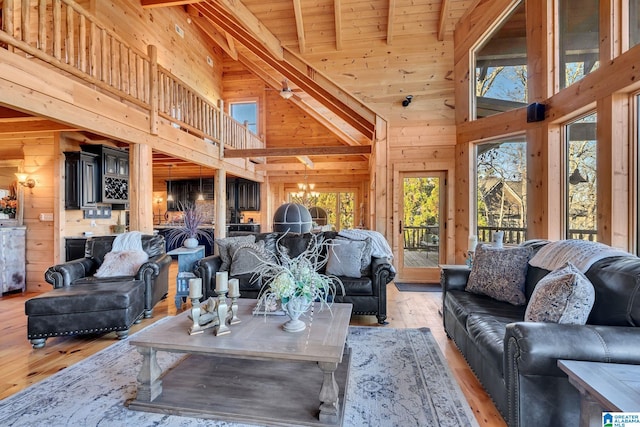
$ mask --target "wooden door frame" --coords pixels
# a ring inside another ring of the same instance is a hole
[[[441,233],[442,237],[441,262],[449,264],[455,259],[455,245],[454,220],[455,216],[454,201],[454,181],[455,177],[454,161],[438,161],[407,163],[394,163],[393,180],[393,215],[392,248],[396,262],[397,281],[418,282],[438,282],[440,273],[439,268],[405,269],[402,264],[402,256],[400,252],[402,248],[401,214],[402,210],[401,204],[403,191],[402,186],[404,175],[410,173],[433,174],[443,174],[445,182],[441,184],[441,202],[444,206],[440,209],[443,217],[441,223],[445,228]]]

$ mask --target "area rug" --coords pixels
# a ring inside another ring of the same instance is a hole
[[[394,282],[397,289],[402,292],[441,292],[442,289],[439,283],[412,283]]]
[[[455,380],[452,376],[441,352],[428,329],[397,329],[381,327],[349,327],[348,342],[352,350],[352,361],[346,400],[344,427],[389,426],[477,426],[475,419]],[[203,426],[240,427],[244,424],[128,410],[127,403],[135,397],[137,376],[141,355],[129,344],[127,339],[116,343],[96,354],[0,402],[0,426],[105,426],[179,426],[184,427]],[[158,361],[162,368],[170,366],[184,355],[158,352]],[[159,322],[148,327],[158,327],[163,321]]]

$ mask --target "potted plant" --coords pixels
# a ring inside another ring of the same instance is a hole
[[[199,245],[198,237],[202,237],[208,241],[213,246],[211,235],[205,230],[200,227],[207,222],[207,216],[203,210],[198,205],[190,203],[179,203],[179,207],[183,213],[183,224],[180,226],[169,231],[167,238],[169,246],[177,246],[182,245],[188,248],[195,248]]]

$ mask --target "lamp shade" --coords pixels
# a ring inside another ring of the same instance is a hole
[[[327,225],[328,215],[326,211],[323,208],[315,206],[310,208],[309,209],[309,210],[313,223],[314,221],[317,225],[322,226]]]
[[[276,211],[273,218],[273,228],[275,232],[307,233],[311,231],[312,225],[312,219],[308,209],[301,204],[293,203],[287,203],[280,206]]]

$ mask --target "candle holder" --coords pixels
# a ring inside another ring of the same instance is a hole
[[[238,310],[238,306],[237,301],[239,297],[240,296],[230,296],[231,300],[231,304],[228,316],[228,321],[229,325],[233,325],[236,324],[241,323],[241,321],[237,316]]]
[[[216,309],[217,313],[217,320],[218,324],[214,328],[214,335],[218,336],[227,334],[231,332],[227,324],[226,319],[227,321],[228,308],[226,300],[226,290],[216,291],[219,293],[218,298]]]
[[[189,334],[192,335],[198,334],[203,332],[204,330],[200,324],[200,320],[201,308],[199,298],[191,297],[192,308],[191,309],[191,317],[193,321],[192,325],[189,329]]]

